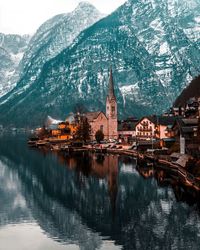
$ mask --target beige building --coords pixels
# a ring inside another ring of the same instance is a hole
[[[117,112],[117,102],[114,91],[114,84],[112,72],[112,68],[110,71],[108,94],[106,100],[106,114],[103,114],[105,113],[101,111],[93,112],[89,112],[85,114],[91,127],[91,139],[95,140],[95,135],[98,130],[101,130],[104,134],[104,138],[107,139],[116,139],[118,138],[118,134],[117,127],[118,129]]]
[[[105,140],[109,138],[108,131],[108,120],[105,114],[101,111],[96,111],[98,112],[89,112],[85,114],[89,123],[91,127],[91,139],[94,140],[95,140],[95,133],[99,130],[101,130],[103,132]]]
[[[154,138],[161,139],[166,139],[171,137],[171,133],[169,132],[173,125],[175,121],[175,118],[173,117],[159,116],[147,116],[149,117],[144,117],[137,123],[136,128],[136,137],[143,140],[149,140]]]

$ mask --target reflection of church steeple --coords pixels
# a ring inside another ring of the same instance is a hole
[[[108,190],[110,198],[112,213],[113,218],[114,220],[116,209],[116,204],[118,189],[118,184],[117,180],[118,174],[118,167],[116,157],[110,156],[108,164],[109,164],[108,184]]]
[[[113,219],[115,218],[116,210],[116,204],[118,189],[117,179],[115,175],[115,178],[114,176],[112,182],[107,183],[110,185],[108,186],[110,199],[112,212]]]
[[[82,189],[84,193],[84,188],[87,181],[85,180],[91,176],[101,179],[103,179],[107,180],[108,189],[108,193],[110,200],[110,205],[113,219],[114,219],[116,211],[116,203],[118,191],[118,157],[116,156],[111,155],[91,154],[85,154],[80,156],[76,155],[76,157],[66,156],[65,154],[65,162],[70,170],[74,170],[76,174],[76,178],[74,179],[75,187],[72,189],[79,188],[77,189]],[[62,157],[62,153],[57,155],[62,158],[60,159],[61,163],[63,161]]]

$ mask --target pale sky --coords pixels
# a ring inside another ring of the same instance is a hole
[[[55,15],[63,13],[71,12],[77,5],[82,0],[0,0],[0,32],[8,34],[33,34],[41,24],[47,20]],[[110,13],[115,10],[115,9],[127,0],[86,0],[95,6],[100,12],[105,13]]]

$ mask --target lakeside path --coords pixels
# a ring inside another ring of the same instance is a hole
[[[187,169],[169,159],[163,159],[158,156],[148,153],[142,153],[135,150],[126,149],[122,148],[108,148],[90,147],[86,146],[78,147],[72,147],[64,146],[63,148],[62,144],[55,144],[53,145],[49,144],[47,145],[43,145],[37,146],[38,148],[42,147],[46,147],[52,150],[53,151],[60,151],[64,152],[68,154],[75,153],[88,152],[99,153],[106,154],[104,153],[123,155],[129,156],[135,158],[140,161],[140,163],[145,165],[146,161],[151,163],[157,168],[162,168],[167,171],[171,171],[175,173],[178,177],[179,181],[186,186],[190,187],[196,190],[196,191],[200,191],[200,178],[193,175],[187,171]]]
[[[176,163],[168,160],[161,159],[157,156],[151,155],[153,154],[143,153],[134,150],[116,149],[111,149],[107,148],[106,152],[112,154],[116,154],[130,156],[138,159],[144,162],[149,161],[153,163],[155,167],[163,168],[163,169],[172,171],[176,173],[179,178],[179,181],[183,184],[189,187],[193,188],[197,191],[200,191],[200,178],[196,177],[187,171],[187,169]],[[95,152],[101,152],[101,149],[93,149],[90,151]]]

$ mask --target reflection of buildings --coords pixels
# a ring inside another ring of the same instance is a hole
[[[181,201],[186,202],[190,205],[192,205],[198,202],[200,195],[200,193],[194,188],[190,185],[188,185],[187,181],[179,176],[176,172],[165,169],[163,169],[159,167],[153,166],[149,167],[141,165],[138,165],[137,168],[138,171],[145,179],[154,177],[156,179],[159,186],[164,187],[170,186],[173,190],[177,201]]]
[[[146,178],[150,178],[154,176],[154,171],[155,173],[153,166],[149,167],[143,166],[145,167],[137,167],[137,169],[141,176],[142,175],[146,180]]]
[[[62,154],[58,154],[59,162],[63,164],[64,162],[70,170],[75,170],[77,173],[79,177],[79,181],[84,181],[84,176],[90,176],[106,180],[109,195],[113,214],[115,211],[115,206],[117,195],[118,187],[118,157],[117,157],[113,155],[105,155],[97,154],[85,153],[80,155],[76,155],[76,157],[65,156]]]
[[[7,144],[3,141],[0,141],[0,150],[1,154],[5,160],[8,168],[13,170],[17,175],[22,187],[22,192],[35,219],[47,235],[62,242],[76,243],[82,250],[89,250],[100,249],[102,246],[102,237],[111,240],[115,245],[122,246],[123,250],[138,249],[161,249],[172,248],[179,249],[181,240],[181,248],[185,250],[185,246],[191,246],[186,249],[198,249],[193,247],[200,243],[199,235],[200,231],[199,226],[199,215],[187,206],[181,203],[177,203],[171,188],[164,188],[157,185],[156,181],[150,180],[146,181],[138,174],[134,172],[117,172],[115,163],[120,166],[135,166],[135,161],[129,158],[113,156],[109,158],[108,156],[94,158],[90,155],[86,157],[74,157],[73,160],[68,157],[59,160],[65,159],[65,165],[59,164],[56,155],[49,154],[43,155],[36,151],[29,150],[19,140],[14,143]],[[194,201],[198,201],[199,197],[196,191],[192,197],[189,189],[181,187],[177,191],[173,185],[174,192],[179,200],[184,200],[190,204],[191,196]],[[111,210],[108,192],[109,186],[112,193],[116,194],[116,181],[118,191],[116,203],[116,213],[115,220],[112,219],[110,211]],[[84,177],[85,185],[80,188],[77,185],[77,173]],[[159,174],[161,182],[171,177],[169,175],[165,175],[163,169]],[[85,172],[81,172],[85,163],[89,161],[89,166]],[[71,163],[72,172],[67,166],[66,161]],[[191,220],[195,222],[191,228]],[[84,163],[80,160],[85,158]],[[20,155],[23,151],[23,157]]]

